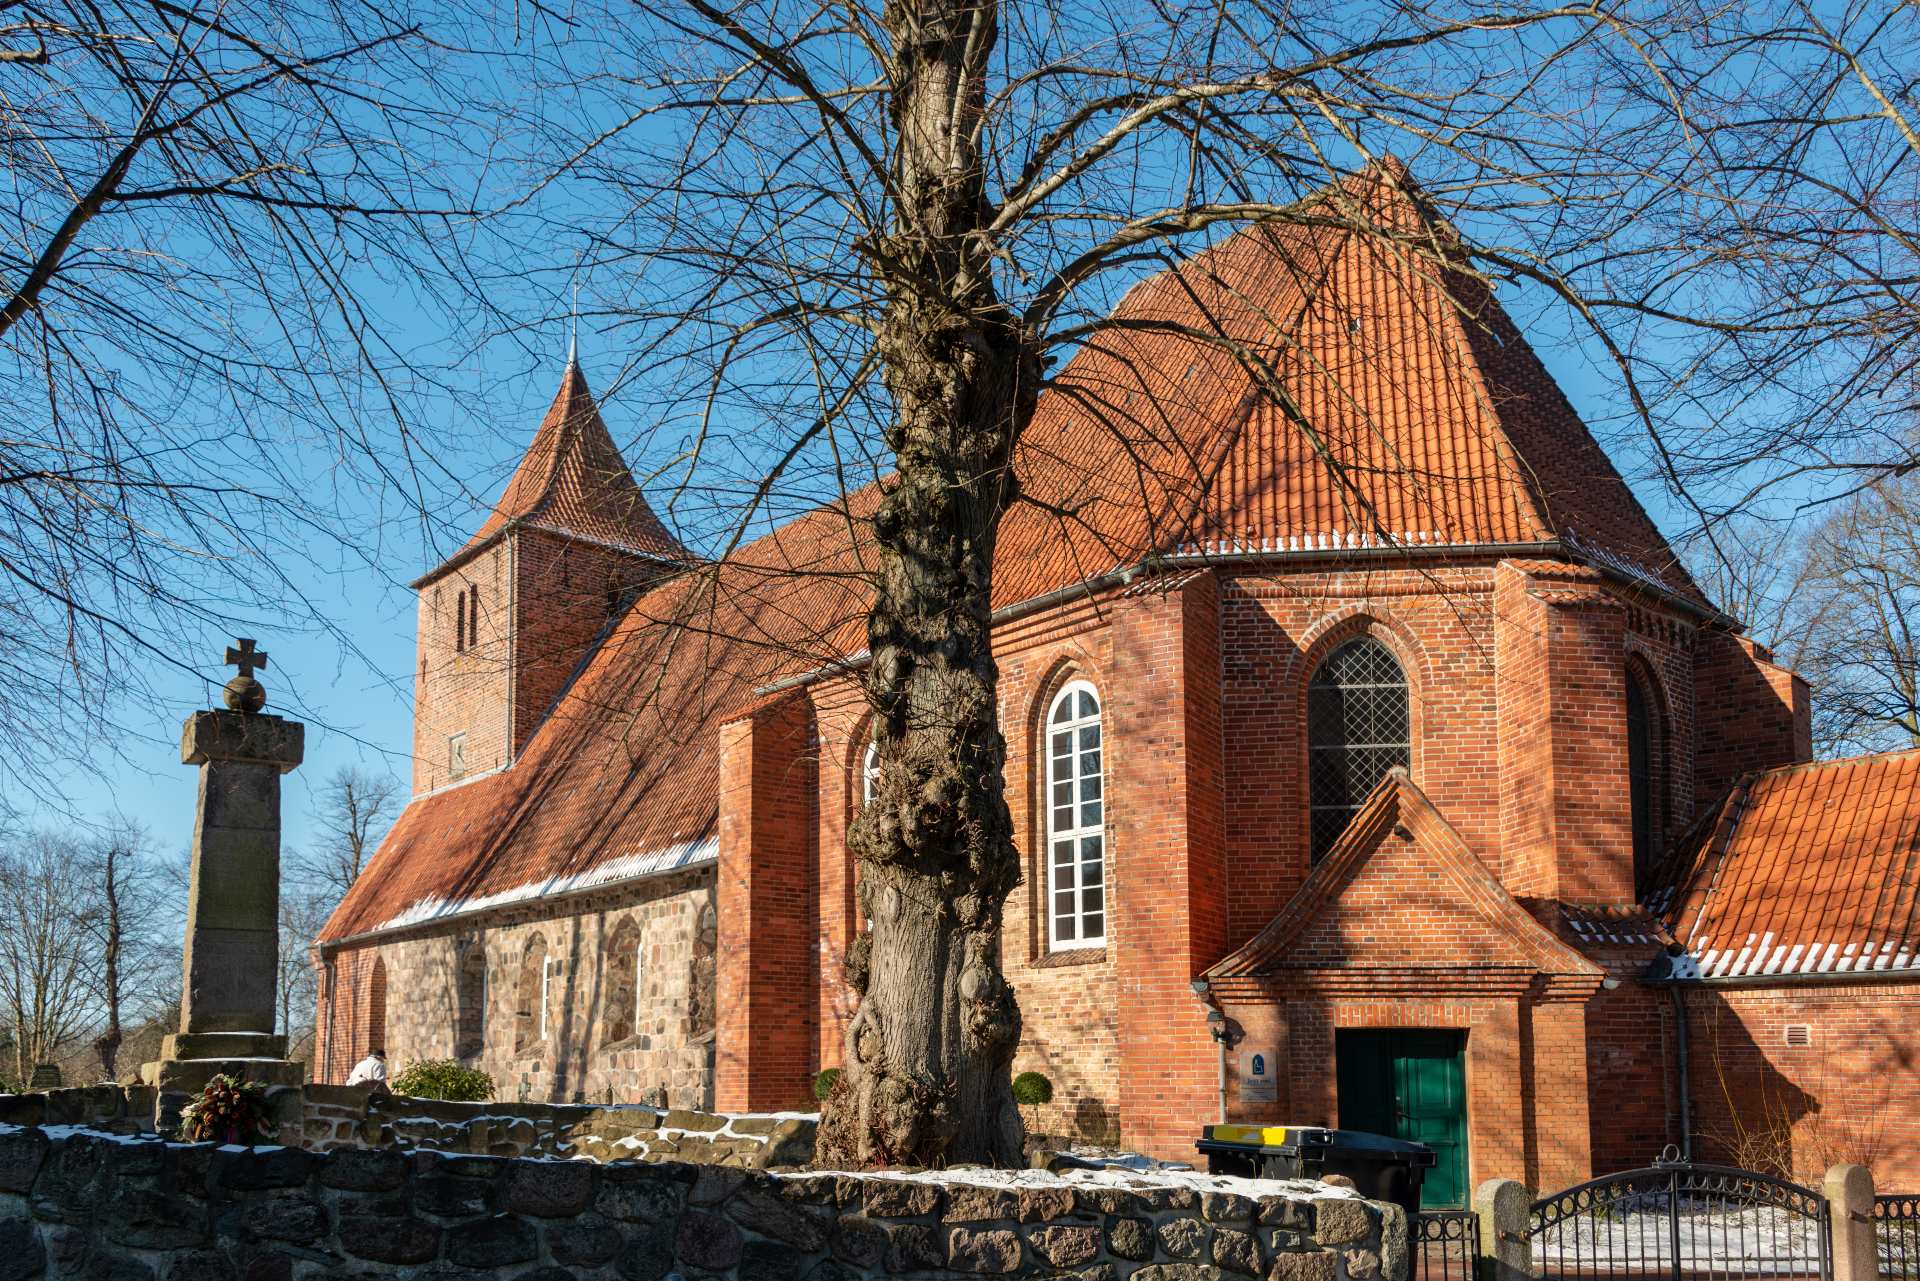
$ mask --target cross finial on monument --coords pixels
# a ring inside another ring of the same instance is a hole
[[[226,704],[231,710],[251,714],[261,712],[267,697],[264,688],[251,674],[257,669],[265,669],[268,665],[268,653],[256,649],[256,641],[251,638],[238,638],[237,647],[227,646],[224,663],[237,667],[240,673],[226,683],[224,694]]]
[[[240,676],[251,677],[255,670],[265,670],[268,665],[268,654],[264,651],[256,651],[256,641],[251,638],[238,638],[238,648],[231,646],[226,648],[225,664],[238,667]]]

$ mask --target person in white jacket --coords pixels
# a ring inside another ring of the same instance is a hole
[[[352,1069],[347,1080],[346,1085],[372,1085],[377,1093],[386,1090],[387,1070],[384,1050],[376,1047]]]

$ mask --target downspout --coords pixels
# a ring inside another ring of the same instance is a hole
[[[1191,987],[1197,998],[1201,1000],[1207,1011],[1206,1017],[1209,1033],[1218,1048],[1217,1093],[1217,1123],[1224,1125],[1228,1119],[1227,1092],[1227,1067],[1230,1033],[1229,1024],[1224,1013],[1212,999],[1209,986],[1205,979],[1193,981]]]
[[[1668,986],[1672,1002],[1676,1027],[1675,1050],[1679,1096],[1681,1155],[1683,1161],[1691,1162],[1690,1061],[1688,1033],[1688,1021],[1684,995],[1681,985],[1675,983]]]
[[[322,951],[323,963],[322,989],[325,1018],[316,1040],[317,1071],[312,1072],[316,1079],[325,1082],[330,1070],[333,1045],[335,986],[335,962],[332,956]]]

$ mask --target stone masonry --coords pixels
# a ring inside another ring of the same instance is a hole
[[[711,872],[693,871],[556,905],[536,903],[489,912],[453,929],[424,928],[329,958],[324,980],[315,1078],[342,1081],[350,1065],[378,1043],[395,1072],[420,1059],[456,1058],[491,1074],[500,1100],[545,1103],[645,1103],[694,1109],[712,1106],[712,954],[714,926]],[[547,1036],[540,1037],[537,1008],[523,1004],[523,996],[538,1000],[542,957],[546,968]],[[373,1007],[368,978],[377,964],[384,974],[384,1001]]]
[[[128,1281],[317,1281],[323,1278],[441,1277],[647,1281],[693,1275],[737,1281],[845,1281],[903,1275],[925,1278],[990,1275],[1072,1277],[1087,1281],[1223,1281],[1240,1276],[1286,1281],[1407,1281],[1408,1261],[1404,1212],[1318,1185],[1206,1180],[1183,1186],[1129,1175],[1027,1176],[1019,1188],[951,1178],[783,1174],[672,1163],[611,1165],[369,1150],[238,1149],[9,1126],[0,1130],[0,1275],[11,1281],[78,1276]]]
[[[304,1078],[303,1066],[285,1061],[286,1038],[276,1033],[280,874],[281,776],[300,765],[304,752],[304,725],[261,713],[267,695],[251,672],[268,661],[249,639],[226,655],[241,671],[225,688],[226,709],[194,712],[182,728],[181,763],[198,767],[198,800],[191,855],[179,1031],[163,1041],[160,1060],[144,1066],[143,1079],[160,1090],[159,1107],[168,1114],[216,1073],[241,1071],[255,1079],[290,1085]]]

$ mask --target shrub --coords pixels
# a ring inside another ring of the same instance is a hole
[[[222,1073],[211,1078],[198,1097],[181,1110],[180,1136],[188,1142],[209,1141],[250,1146],[273,1138],[274,1127],[266,1109],[264,1088],[260,1083],[243,1081]]]
[[[494,1081],[486,1072],[466,1066],[454,1060],[423,1060],[411,1064],[392,1079],[389,1086],[395,1094],[447,1101],[488,1101],[493,1097]]]
[[[1019,1074],[1013,1079],[1011,1088],[1015,1103],[1025,1106],[1042,1105],[1052,1102],[1054,1088],[1049,1078],[1042,1073],[1030,1071]]]
[[[826,1068],[815,1076],[813,1084],[813,1092],[816,1099],[824,1102],[830,1095],[841,1074],[841,1068]]]

